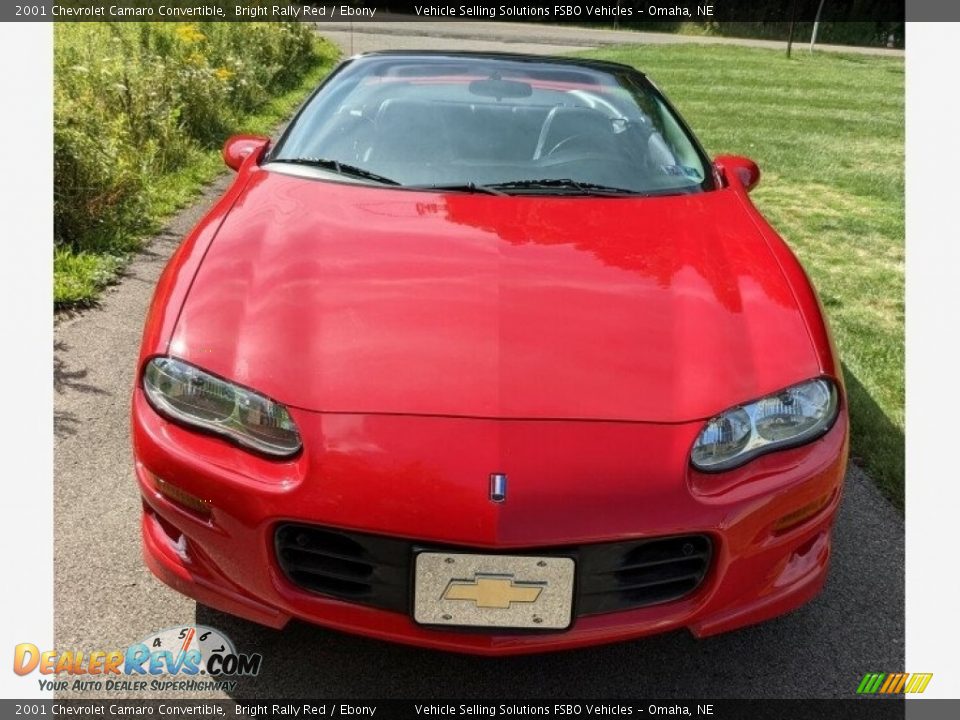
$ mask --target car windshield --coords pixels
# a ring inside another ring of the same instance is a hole
[[[708,163],[701,149],[657,90],[640,74],[625,67],[494,56],[412,56],[384,54],[359,57],[345,64],[305,105],[268,158],[271,169],[365,184],[517,194],[670,194],[699,192],[713,187]]]

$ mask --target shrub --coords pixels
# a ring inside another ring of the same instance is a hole
[[[54,197],[55,269],[79,266],[69,258],[108,254],[118,259],[138,247],[138,238],[152,225],[151,208],[159,179],[188,165],[200,151],[218,147],[248,116],[276,96],[297,86],[305,74],[320,63],[312,30],[299,23],[122,23],[59,23],[55,24],[54,133],[55,190]],[[98,262],[99,268],[115,268],[117,263],[105,258]]]

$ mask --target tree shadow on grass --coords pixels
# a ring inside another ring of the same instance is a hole
[[[904,451],[905,436],[903,428],[896,425],[875,401],[868,390],[845,363],[843,367],[851,422],[851,460],[866,471],[877,484],[885,496],[902,512],[904,505],[904,482],[905,474]]]

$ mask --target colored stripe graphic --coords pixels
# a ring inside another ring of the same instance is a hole
[[[893,673],[888,675],[885,681],[882,685],[879,691],[881,693],[886,693],[891,692],[891,687],[894,686],[901,676],[897,673]]]
[[[906,681],[909,676],[909,673],[900,673],[899,675],[898,682],[894,683],[889,692],[894,693],[899,693],[903,692],[903,688]]]
[[[886,675],[882,673],[867,673],[863,678],[857,690],[857,694],[872,694],[876,693],[880,686]]]
[[[857,694],[863,694],[867,692],[867,689],[872,682],[874,674],[868,673],[864,675],[864,676],[856,691]]]
[[[868,673],[863,676],[856,690],[856,694],[877,694],[923,693],[933,677],[933,673]]]

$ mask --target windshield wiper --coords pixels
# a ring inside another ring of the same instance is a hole
[[[543,179],[531,179],[510,181],[492,184],[487,187],[501,190],[520,189],[540,190],[563,189],[574,191],[578,194],[597,195],[642,195],[643,193],[628,189],[587,182],[564,178],[558,179],[547,178]]]
[[[338,174],[361,179],[365,179],[388,185],[401,185],[397,181],[362,168],[331,159],[319,158],[275,158],[269,161],[275,163],[298,164],[332,170]]]
[[[508,194],[493,186],[483,185],[470,182],[465,183],[445,184],[433,184],[411,185],[406,187],[410,189],[463,192],[479,193],[503,196]]]

